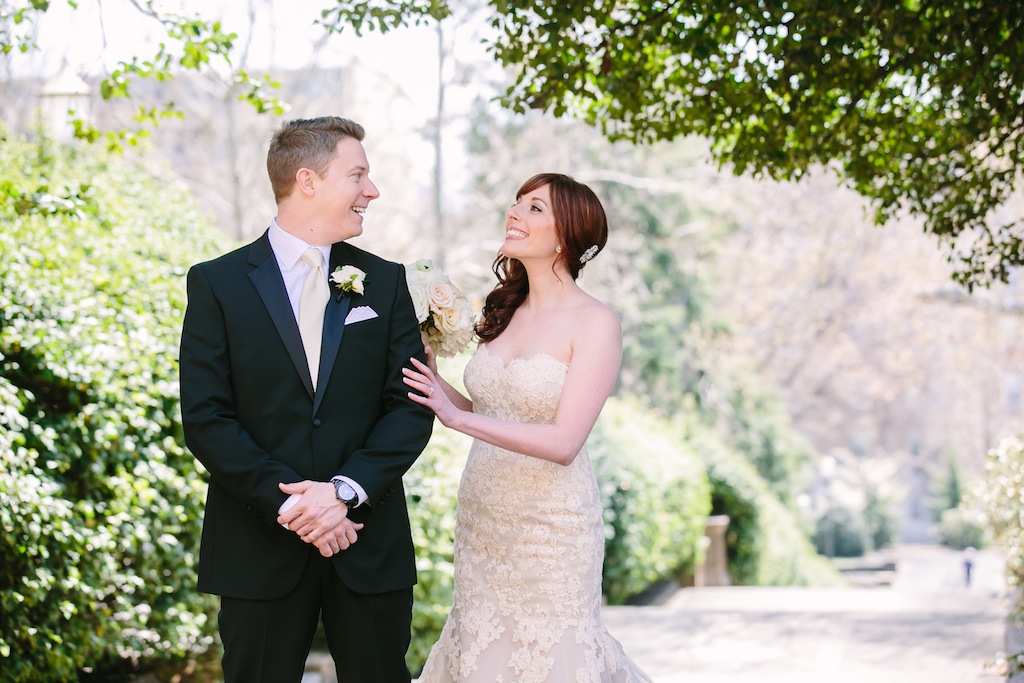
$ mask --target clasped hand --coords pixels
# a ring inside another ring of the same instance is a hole
[[[279,515],[277,522],[295,533],[305,542],[314,545],[324,557],[330,557],[339,552],[347,549],[357,541],[357,532],[363,528],[364,524],[354,522],[347,517],[348,508],[337,499],[334,486],[328,482],[304,481],[278,485],[282,492],[301,496],[297,503]]]

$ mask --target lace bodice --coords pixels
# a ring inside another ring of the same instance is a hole
[[[567,368],[566,364],[546,354],[541,354],[527,358],[514,358],[506,365],[500,356],[492,354],[484,344],[471,359],[465,370],[464,381],[472,400],[476,412],[515,422],[550,423],[555,417]]]
[[[629,661],[618,642],[609,635],[599,620],[604,539],[601,501],[585,447],[567,467],[474,440],[459,487],[455,547],[455,596],[449,619],[420,676],[421,682],[538,683],[628,683],[651,681]],[[544,354],[505,363],[482,345],[466,367],[464,379],[476,412],[512,422],[551,423],[556,416],[568,365]]]

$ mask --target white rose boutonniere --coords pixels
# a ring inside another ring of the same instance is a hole
[[[364,271],[351,265],[338,266],[331,275],[330,279],[342,293],[363,294],[366,275]]]
[[[421,259],[405,266],[409,290],[421,332],[425,340],[440,357],[452,357],[464,350],[473,339],[475,319],[469,299],[428,259]]]

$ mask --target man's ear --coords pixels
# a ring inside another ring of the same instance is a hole
[[[310,197],[314,196],[316,187],[316,181],[320,178],[315,172],[307,168],[300,168],[296,173],[296,189],[305,196]]]

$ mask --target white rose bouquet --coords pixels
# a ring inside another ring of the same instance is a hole
[[[439,357],[453,357],[465,349],[473,339],[475,321],[470,302],[464,294],[450,282],[449,278],[435,266],[430,259],[421,259],[405,266],[408,285],[420,329],[426,341]]]

